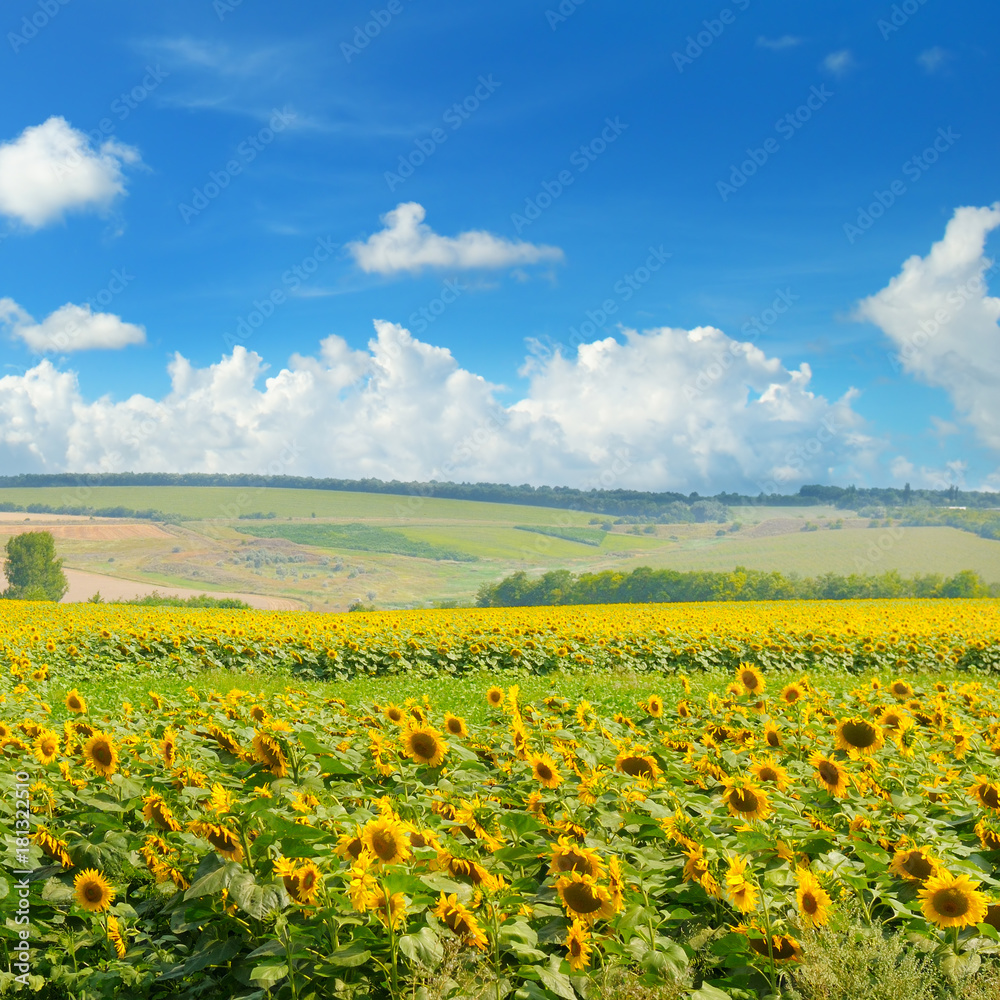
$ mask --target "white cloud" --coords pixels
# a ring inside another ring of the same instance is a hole
[[[61,353],[97,349],[116,349],[146,341],[144,327],[124,322],[118,316],[107,313],[94,313],[89,305],[66,304],[38,323],[21,307],[10,298],[1,298],[0,303],[0,323],[6,327],[11,336],[21,340],[36,353]]]
[[[110,139],[96,149],[87,134],[72,128],[63,117],[51,117],[40,125],[26,128],[17,138],[0,145],[0,214],[16,220],[31,228],[38,228],[58,220],[69,210],[106,210],[116,197],[125,193],[123,166],[138,164],[140,160],[138,150]]]
[[[917,58],[917,61],[927,73],[932,73],[943,66],[948,57],[949,53],[938,45],[920,53]]]
[[[448,350],[418,341],[399,325],[379,321],[367,350],[353,350],[336,335],[323,341],[317,357],[292,356],[287,367],[258,383],[266,368],[261,358],[241,347],[209,368],[199,369],[178,355],[170,364],[171,391],[160,400],[138,395],[121,401],[85,399],[74,373],[60,372],[46,359],[23,375],[0,377],[0,466],[20,470],[116,471],[123,470],[262,472],[322,476],[517,482],[711,492],[722,488],[790,492],[803,482],[862,477],[879,445],[864,435],[861,420],[851,407],[852,393],[833,404],[809,390],[809,367],[789,370],[751,344],[735,342],[716,329],[624,331],[623,342],[609,339],[582,346],[573,359],[556,354],[525,363],[530,387],[524,398],[506,408],[497,401],[499,387],[460,367]]]
[[[876,324],[891,339],[903,370],[928,385],[948,391],[958,416],[973,428],[980,440],[990,448],[1000,451],[1000,299],[988,295],[987,273],[994,266],[984,253],[987,234],[1000,225],[1000,201],[991,207],[963,207],[956,209],[942,240],[934,244],[926,257],[915,255],[905,261],[899,274],[881,291],[859,302],[856,317]]]
[[[845,49],[828,54],[823,61],[823,68],[834,76],[841,77],[845,75],[854,68],[856,64],[853,56],[849,49]]]
[[[779,51],[798,46],[803,40],[799,37],[786,34],[780,37],[774,39],[770,39],[764,36],[758,36],[756,43],[757,46],[769,49],[773,51]]]
[[[416,272],[424,268],[480,269],[485,268],[499,268],[563,259],[563,251],[556,247],[507,240],[485,231],[467,231],[453,238],[439,235],[423,222],[426,212],[417,202],[402,203],[380,218],[386,227],[363,241],[349,243],[348,248],[363,271],[370,273],[391,274],[402,272]]]

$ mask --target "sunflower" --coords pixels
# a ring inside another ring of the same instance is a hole
[[[191,825],[191,831],[206,840],[224,857],[232,861],[243,861],[243,850],[236,833],[222,825],[203,822],[196,822]]]
[[[658,718],[662,717],[664,705],[661,697],[654,694],[649,696],[643,707],[647,714],[654,718]]]
[[[442,892],[438,903],[433,912],[451,931],[460,937],[465,944],[484,950],[487,948],[488,942],[472,913],[463,905],[459,903],[456,894],[446,895]]]
[[[35,755],[39,762],[43,764],[48,764],[54,761],[58,753],[60,745],[60,739],[58,734],[51,730],[45,729],[36,737],[35,744]]]
[[[83,753],[88,766],[96,773],[104,777],[108,777],[116,772],[119,759],[117,749],[111,737],[106,734],[98,732],[93,735],[83,747]]]
[[[954,927],[958,928],[981,923],[987,914],[988,904],[986,896],[978,890],[979,882],[969,880],[965,875],[953,876],[944,871],[928,879],[919,893],[922,904],[922,911],[926,919],[940,928]]]
[[[360,836],[363,847],[369,851],[378,867],[406,861],[412,853],[406,828],[395,816],[388,815],[369,821],[362,830]]]
[[[74,897],[79,906],[89,912],[101,912],[109,907],[115,898],[116,892],[101,872],[95,869],[87,869],[80,872],[74,879]]]
[[[497,686],[493,686],[488,689],[486,696],[487,703],[494,708],[499,708],[505,703],[505,694],[503,690]]]
[[[1000,814],[1000,784],[990,781],[984,774],[976,775],[976,783],[967,789],[968,794],[986,808]]]
[[[403,739],[404,749],[408,756],[417,763],[435,767],[439,766],[442,762],[448,749],[448,744],[441,738],[441,734],[432,727],[425,725],[409,728]]]
[[[78,714],[85,714],[87,711],[87,705],[86,701],[75,688],[66,694],[64,705],[69,711]]]
[[[765,726],[764,735],[764,741],[771,749],[781,749],[783,745],[780,729],[772,722],[768,722]]]
[[[164,733],[163,739],[159,744],[161,755],[166,766],[171,767],[174,765],[176,757],[176,732],[171,729],[167,729]]]
[[[784,687],[780,693],[780,700],[790,706],[796,704],[804,698],[807,692],[803,686],[796,682],[792,682]]]
[[[731,777],[723,780],[724,792],[722,798],[726,804],[730,814],[741,819],[750,820],[766,819],[771,810],[766,792],[761,787],[756,785],[749,778]]]
[[[68,846],[66,842],[58,840],[43,826],[39,826],[32,837],[46,855],[58,862],[66,869],[73,867],[73,863],[68,853]]]
[[[890,730],[894,737],[899,737],[915,725],[914,721],[902,708],[888,707],[881,710],[876,717],[876,721],[884,730]]]
[[[885,741],[882,729],[878,723],[866,721],[860,717],[856,716],[839,721],[836,729],[837,743],[837,748],[854,755],[867,755],[875,753],[884,746]]]
[[[938,874],[941,864],[940,860],[934,857],[926,847],[915,847],[910,849],[896,850],[890,865],[890,870],[896,875],[905,879],[925,883],[931,878]]]
[[[295,875],[296,881],[296,893],[291,893],[298,903],[309,904],[313,902],[318,892],[322,879],[322,874],[313,861],[307,861],[296,869]]]
[[[905,701],[914,697],[914,690],[910,684],[901,679],[896,679],[889,684],[888,691],[893,697],[899,701]]]
[[[406,898],[402,892],[398,892],[391,894],[384,890],[380,893],[375,893],[373,898],[371,907],[379,920],[384,926],[397,930],[405,921],[407,913],[407,903]]]
[[[588,967],[590,963],[592,948],[591,942],[592,938],[585,924],[578,919],[574,919],[571,925],[564,943],[567,950],[567,959],[571,970],[577,972]]]
[[[400,706],[391,702],[381,709],[386,718],[395,725],[402,726],[406,719],[405,710]]]
[[[779,791],[784,791],[789,787],[791,780],[787,770],[779,764],[775,762],[773,758],[768,755],[761,758],[753,763],[749,768],[750,773],[760,782],[775,785]]]
[[[996,823],[989,823],[985,820],[981,820],[975,827],[975,831],[980,840],[982,847],[986,850],[1000,851],[1000,829],[998,829]]]
[[[126,952],[126,947],[117,920],[113,915],[109,915],[107,919],[107,937],[115,949],[116,954],[119,959],[124,959]]]
[[[555,761],[548,754],[531,754],[528,759],[532,769],[532,776],[546,788],[553,789],[559,786],[564,780]]]
[[[266,766],[274,777],[285,777],[287,773],[287,760],[277,740],[270,734],[257,730],[252,740],[253,754],[255,759]]]
[[[800,961],[802,954],[801,947],[798,941],[789,935],[772,935],[770,942],[765,938],[751,935],[750,931],[745,931],[750,948],[756,953],[775,962],[784,961]]]
[[[444,717],[443,728],[449,735],[463,739],[468,736],[468,731],[466,723],[463,718],[456,716],[449,712],[446,712]]]
[[[734,855],[728,859],[728,870],[725,878],[726,890],[733,905],[743,912],[753,911],[757,906],[758,890],[753,881],[748,878],[746,874],[748,865],[746,860]]]
[[[743,689],[739,692],[751,695],[759,695],[765,690],[765,683],[761,674],[752,664],[741,662],[736,671],[736,683]]]
[[[553,873],[563,873],[571,871],[576,871],[588,875],[595,880],[603,877],[605,872],[604,864],[595,850],[579,846],[567,836],[559,837],[556,844],[552,846],[550,868]]]
[[[799,869],[796,874],[797,886],[796,896],[801,922],[807,926],[821,926],[827,923],[829,916],[829,909],[832,902],[831,897],[822,887],[815,875],[807,869]]]
[[[616,770],[627,775],[645,780],[654,781],[659,777],[662,772],[654,757],[648,754],[644,754],[637,750],[631,751],[622,750],[617,756],[615,762]]]
[[[711,872],[708,861],[704,854],[704,849],[697,845],[688,849],[686,862],[683,871],[684,881],[698,882],[709,896],[713,898],[719,898],[722,893],[721,887]]]
[[[158,793],[152,792],[143,798],[143,816],[161,830],[167,830],[175,832],[181,829],[180,825],[174,817],[171,810]]]
[[[600,918],[608,919],[614,915],[615,909],[609,890],[590,876],[576,871],[572,871],[563,875],[554,884],[568,915],[575,919],[579,919],[589,923]]]
[[[850,778],[846,770],[837,762],[817,751],[810,755],[808,760],[816,769],[814,776],[819,783],[832,795],[837,797],[845,795],[850,784]]]
[[[209,728],[209,736],[214,741],[225,751],[237,757],[243,757],[243,750],[233,737],[217,726],[211,725]]]
[[[497,879],[486,869],[473,860],[456,857],[446,850],[441,850],[437,856],[437,866],[457,878],[467,879],[475,886],[484,888],[489,891],[493,891],[498,887]]]
[[[1000,932],[1000,903],[988,904],[986,913],[981,922],[988,924]]]

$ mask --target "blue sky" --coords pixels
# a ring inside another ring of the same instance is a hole
[[[0,114],[0,459],[5,471],[272,468],[315,475],[479,479],[714,491],[770,485],[789,493],[803,482],[1000,486],[1000,347],[989,289],[977,285],[921,351],[899,356],[937,301],[979,274],[997,243],[996,111],[1000,11],[983,1],[966,5],[960,18],[943,3],[708,3],[488,2],[262,3],[198,0],[153,5],[16,2],[5,5],[0,80],[9,99]],[[905,304],[857,306],[886,289],[914,254],[928,269]],[[950,246],[960,266],[927,258],[954,216]],[[969,225],[954,214],[960,207],[981,210]],[[611,338],[588,358],[576,346]]]

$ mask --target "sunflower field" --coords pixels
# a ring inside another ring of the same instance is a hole
[[[6,601],[0,617],[0,662],[7,660],[16,679],[52,672],[62,681],[86,680],[108,671],[147,672],[165,669],[192,678],[203,670],[224,669],[253,673],[288,670],[307,679],[344,680],[355,676],[493,673],[514,669],[540,675],[556,670],[674,672],[730,671],[744,661],[766,670],[801,671],[823,667],[851,673],[949,668],[1000,673],[1000,601],[939,599],[584,606],[387,612],[334,615],[288,612],[156,609],[93,604],[61,605]]]
[[[333,615],[9,604],[0,629],[9,678],[0,697],[1,831],[6,839],[0,901],[6,917],[0,995],[100,997],[384,998],[554,1000],[890,997],[996,1000],[1000,981],[1000,700],[996,602],[932,602],[554,609]],[[516,681],[557,668],[593,673],[595,690],[616,671],[638,671],[647,688],[625,713],[552,693],[529,701]],[[367,673],[411,676],[412,697],[349,704],[337,695],[337,678]],[[419,695],[421,678],[444,674],[479,692],[476,713]],[[110,702],[103,682],[119,675],[173,678],[173,692]],[[241,685],[224,693],[197,683],[199,672],[224,666]],[[825,691],[832,665],[848,680]],[[255,691],[263,674],[288,680]]]

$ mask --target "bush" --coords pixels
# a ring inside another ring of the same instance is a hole
[[[45,531],[34,531],[11,537],[7,542],[4,570],[9,585],[3,596],[10,599],[59,601],[66,593],[69,585],[62,570],[62,560],[55,559],[55,547],[52,533]]]

